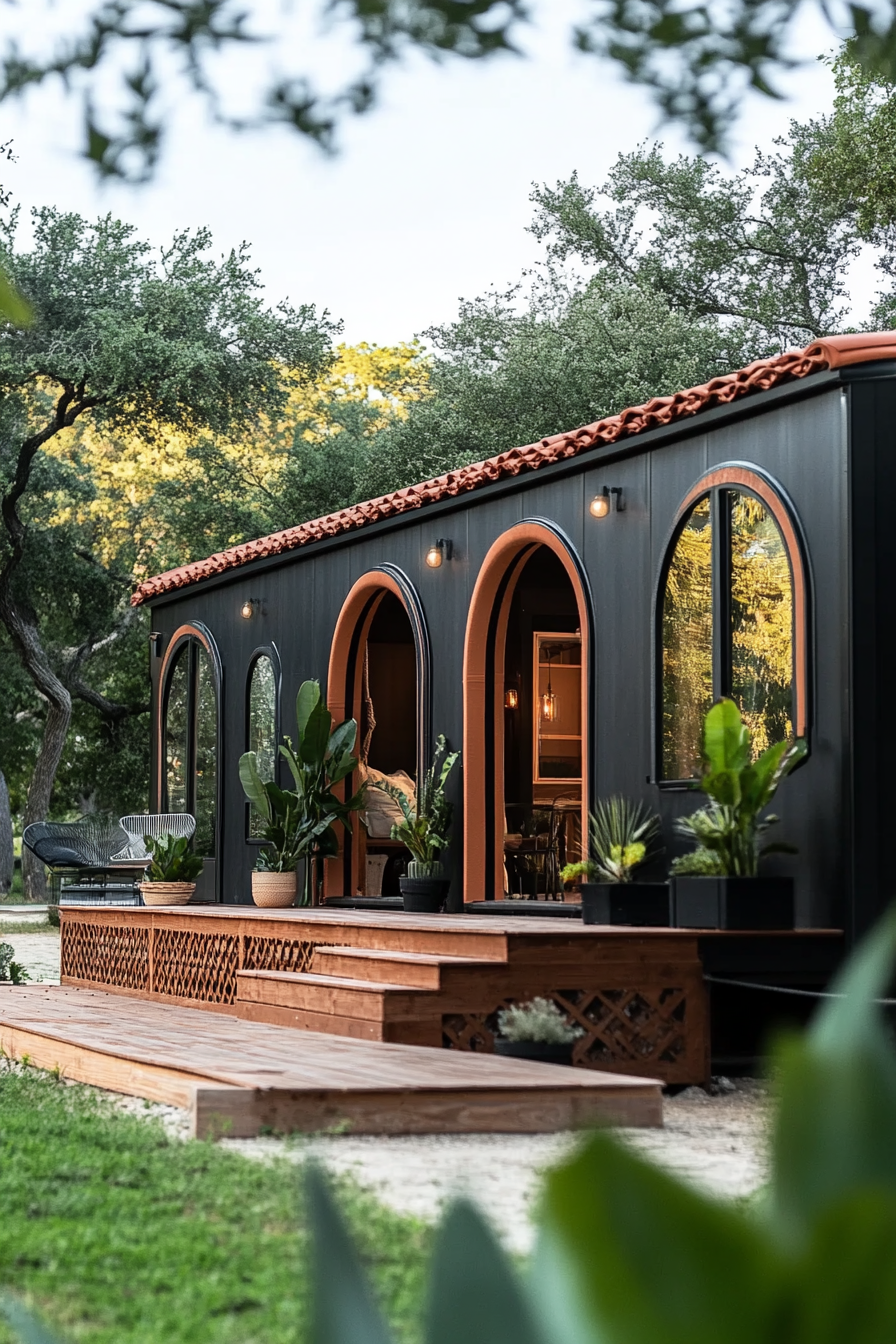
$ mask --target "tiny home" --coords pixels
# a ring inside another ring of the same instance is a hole
[[[296,691],[303,679],[319,678],[335,718],[355,716],[366,770],[419,779],[440,733],[464,753],[456,777],[449,908],[541,890],[516,842],[542,818],[564,858],[579,858],[593,800],[616,792],[648,802],[663,818],[668,855],[675,851],[674,818],[694,809],[702,714],[716,696],[733,696],[760,746],[791,734],[806,737],[809,755],[777,795],[782,837],[800,851],[768,862],[796,879],[798,928],[843,928],[849,941],[868,928],[893,895],[894,726],[887,630],[896,625],[896,524],[886,517],[896,497],[896,333],[832,338],[603,420],[212,556],[141,583],[133,601],[151,605],[153,694],[152,805],[160,811],[189,810],[197,816],[196,842],[207,861],[200,895],[225,904],[247,903],[259,836],[238,782],[238,758],[253,748],[273,775],[280,733],[291,729]],[[327,861],[326,895],[346,897],[391,889],[400,862],[386,828],[370,816],[347,836],[340,857]]]

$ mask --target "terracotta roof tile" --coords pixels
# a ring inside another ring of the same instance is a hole
[[[593,447],[610,444],[774,386],[821,371],[874,360],[896,358],[896,332],[825,338],[799,351],[756,362],[739,371],[667,397],[654,398],[643,404],[570,432],[558,434],[526,446],[514,448],[486,460],[247,543],[169,571],[141,583],[131,599],[134,606],[260,558],[284,553],[322,539],[355,530],[373,522],[419,509],[428,504],[466,493],[486,484],[531,471],[578,454]]]

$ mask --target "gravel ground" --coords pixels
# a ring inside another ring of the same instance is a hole
[[[531,1213],[537,1201],[542,1172],[571,1151],[577,1139],[573,1134],[540,1135],[373,1136],[325,1135],[285,1139],[223,1140],[221,1145],[258,1161],[280,1154],[298,1162],[312,1154],[333,1172],[351,1174],[392,1208],[428,1219],[436,1219],[443,1204],[458,1193],[471,1195],[485,1211],[509,1249],[526,1252],[532,1240]],[[764,1182],[766,1174],[765,1144],[766,1096],[761,1084],[746,1078],[726,1085],[731,1088],[711,1097],[697,1087],[664,1099],[664,1129],[616,1131],[635,1149],[696,1186],[721,1197],[736,1198],[750,1194]],[[58,934],[48,932],[3,935],[0,914],[0,939],[10,942],[34,979],[58,983]],[[160,1118],[174,1136],[188,1137],[187,1114],[175,1107],[109,1094],[121,1110]]]

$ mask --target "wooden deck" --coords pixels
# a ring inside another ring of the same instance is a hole
[[[347,1129],[355,1133],[549,1132],[601,1124],[656,1126],[663,1124],[660,1082],[498,1057],[351,1039],[226,1017],[196,1009],[131,999],[100,991],[51,986],[0,987],[0,1043],[8,1056],[60,1071],[68,1079],[189,1108],[197,1137],[254,1136],[264,1129],[312,1132]]]
[[[62,984],[213,1011],[239,1018],[359,1040],[419,1045],[476,1053],[493,1052],[497,1013],[503,1006],[539,995],[550,998],[583,1030],[572,1059],[577,1067],[659,1078],[668,1083],[703,1083],[710,1073],[710,1028],[704,962],[708,955],[728,974],[749,949],[771,943],[778,954],[776,977],[785,963],[840,944],[837,931],[728,932],[584,925],[578,921],[516,916],[430,915],[327,909],[260,910],[250,906],[200,906],[171,909],[63,909],[62,914]],[[753,979],[759,971],[746,959]]]

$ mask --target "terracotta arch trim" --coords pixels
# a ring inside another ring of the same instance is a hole
[[[658,596],[656,625],[658,648],[655,661],[657,702],[655,716],[658,735],[656,753],[659,778],[662,758],[662,745],[660,739],[662,684],[660,665],[662,642],[660,622],[669,564],[683,523],[698,500],[716,489],[740,487],[761,500],[773,518],[783,539],[790,567],[793,589],[793,640],[794,732],[797,737],[806,737],[809,727],[809,639],[810,607],[804,542],[792,508],[783,490],[765,475],[746,466],[731,464],[715,468],[700,478],[687,493],[678,508],[670,540],[664,551]]]
[[[432,673],[430,641],[423,606],[411,581],[397,566],[386,564],[363,574],[353,585],[345,599],[336,622],[331,646],[327,678],[327,703],[336,723],[353,716],[360,694],[362,667],[358,653],[364,646],[377,608],[387,592],[398,599],[407,614],[414,641],[417,666],[416,738],[418,780],[428,766],[432,735],[431,724]],[[350,820],[352,828],[348,874],[344,847],[337,857],[327,860],[325,886],[329,894],[353,894],[360,880],[359,859],[360,818],[355,813]]]
[[[570,540],[545,520],[524,520],[501,535],[491,546],[480,569],[471,599],[465,637],[463,671],[464,739],[463,754],[464,833],[464,902],[491,898],[503,889],[503,842],[504,821],[503,738],[504,647],[511,600],[525,563],[537,547],[545,546],[562,562],[575,594],[582,640],[581,706],[583,738],[582,803],[583,837],[588,835],[587,823],[593,755],[591,688],[593,660],[593,628],[592,605],[584,570]],[[485,731],[491,717],[493,758],[489,772],[489,743]]]

